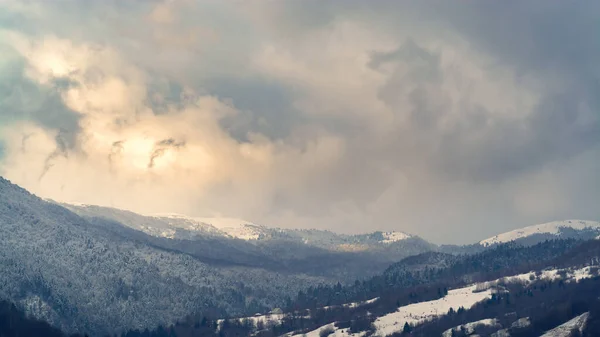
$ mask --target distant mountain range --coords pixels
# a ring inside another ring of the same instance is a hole
[[[311,285],[346,283],[381,272],[391,263],[403,257],[431,250],[434,246],[417,237],[388,243],[389,237],[379,233],[352,238],[323,231],[282,231],[244,223],[239,229],[261,232],[255,239],[242,240],[206,224],[185,218],[169,216],[148,217],[114,209],[89,206],[71,206],[67,209],[61,205],[43,200],[4,179],[0,178],[0,285],[0,298],[14,302],[30,315],[47,321],[68,331],[94,331],[102,334],[134,328],[144,328],[175,321],[191,313],[211,311],[223,316],[247,314],[282,306],[300,291]],[[362,249],[344,248],[344,244],[355,245]],[[364,250],[363,246],[377,248]]]
[[[98,217],[113,220],[132,228],[153,236],[166,238],[191,240],[209,236],[244,240],[254,244],[278,240],[284,240],[334,251],[365,251],[389,248],[392,244],[404,241],[421,240],[419,237],[399,231],[384,232],[380,231],[365,234],[353,235],[346,235],[324,230],[312,229],[293,229],[275,228],[256,224],[242,219],[228,218],[205,218],[193,217],[177,214],[161,214],[146,216],[113,208],[81,204],[59,203],[64,207],[83,217]],[[484,247],[510,242],[515,242],[527,245],[535,244],[546,240],[571,238],[580,239],[591,239],[600,235],[600,222],[583,220],[564,220],[535,225],[513,230],[482,240],[478,244]],[[457,246],[451,245],[445,245],[451,250]],[[431,248],[436,251],[436,246]]]
[[[389,248],[393,244],[403,241],[420,240],[417,236],[398,231],[386,232],[378,231],[366,234],[352,235],[346,235],[324,230],[310,229],[293,229],[275,228],[256,224],[242,219],[228,218],[202,218],[176,214],[160,214],[149,216],[113,208],[91,205],[67,203],[58,203],[62,206],[83,217],[93,218],[95,217],[113,220],[131,228],[153,236],[174,239],[194,240],[203,237],[218,237],[244,240],[255,244],[278,240],[284,240],[334,251],[365,251]],[[583,220],[564,220],[535,225],[513,230],[482,240],[477,244],[486,247],[514,241],[523,244],[533,244],[547,240],[573,238],[588,239],[600,236],[600,222]]]
[[[418,239],[418,237],[401,232],[383,232],[379,231],[367,234],[353,235],[338,234],[330,231],[313,229],[292,229],[274,228],[256,224],[241,219],[229,218],[203,218],[193,217],[177,214],[161,214],[146,216],[127,211],[107,207],[79,204],[59,203],[64,207],[83,217],[97,217],[113,220],[132,228],[154,236],[167,238],[192,240],[202,237],[218,237],[243,240],[254,243],[277,240],[285,240],[335,251],[362,251],[372,249],[384,249],[396,243]]]

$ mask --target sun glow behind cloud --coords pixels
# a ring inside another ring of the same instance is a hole
[[[510,28],[522,30],[508,34],[506,25],[495,27],[492,18],[482,27],[477,18],[501,15],[502,8],[473,4],[438,10],[443,3],[404,4],[382,1],[375,9],[344,1],[323,5],[308,1],[301,9],[296,2],[243,3],[208,1],[164,1],[121,3],[65,1],[63,9],[46,2],[0,1],[5,10],[0,24],[0,68],[0,140],[5,144],[0,173],[43,197],[125,208],[141,212],[174,212],[207,217],[219,214],[280,226],[317,227],[354,232],[378,229],[407,231],[444,241],[458,227],[474,238],[488,236],[511,224],[522,225],[560,218],[592,218],[600,216],[594,209],[600,187],[596,174],[600,125],[594,93],[592,56],[600,54],[577,23],[591,19],[580,13],[574,29],[581,40],[571,39],[574,49],[581,51],[577,65],[562,55],[563,45],[552,43],[553,32],[531,28],[545,25],[529,14],[527,5],[518,5]],[[549,7],[547,15],[559,18],[563,11]],[[470,236],[455,236],[455,240],[469,240]]]

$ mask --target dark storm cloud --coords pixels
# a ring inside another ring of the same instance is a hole
[[[444,174],[450,174],[463,179],[467,178],[486,181],[493,181],[510,178],[529,170],[534,170],[556,160],[566,160],[600,144],[600,119],[599,114],[600,80],[592,81],[587,76],[595,70],[586,67],[586,63],[578,65],[569,63],[546,71],[557,76],[574,69],[583,76],[568,76],[572,80],[560,84],[557,89],[544,91],[539,103],[530,116],[516,120],[507,120],[496,117],[484,107],[472,105],[459,106],[462,113],[461,123],[452,129],[440,130],[437,126],[450,107],[448,104],[439,104],[438,92],[429,88],[441,85],[444,79],[439,57],[410,40],[392,52],[372,54],[370,66],[377,69],[388,63],[401,62],[403,67],[410,66],[410,71],[396,72],[380,90],[380,98],[393,109],[405,108],[396,101],[405,99],[402,94],[409,87],[410,125],[401,136],[424,141],[418,145],[422,151],[434,142],[432,157],[437,158],[436,164]],[[469,140],[471,135],[485,133],[480,142],[473,143]],[[555,47],[558,51],[564,47],[558,42]],[[541,58],[540,62],[550,62]],[[540,74],[542,78],[548,75]]]
[[[514,66],[522,74],[532,74],[549,83],[559,82],[546,90],[533,115],[525,121],[525,125],[504,125],[497,130],[491,131],[493,141],[483,148],[490,148],[490,155],[481,161],[491,164],[481,168],[485,172],[493,172],[494,167],[505,168],[506,175],[515,170],[539,167],[551,161],[566,160],[595,146],[600,144],[600,55],[600,41],[597,37],[600,26],[598,18],[600,3],[589,1],[576,4],[562,1],[538,1],[528,2],[511,1],[507,2],[478,2],[465,6],[447,7],[448,20],[473,43],[494,56],[498,61]]]
[[[206,86],[208,91],[221,98],[233,102],[240,111],[239,115],[224,118],[221,122],[223,126],[232,136],[241,141],[247,141],[248,132],[258,132],[274,139],[282,139],[289,135],[295,126],[304,123],[305,119],[297,109],[293,107],[293,92],[279,82],[258,78],[217,78],[209,81]]]
[[[448,3],[441,8],[443,13],[439,18],[448,22],[456,29],[467,36],[471,42],[490,52],[499,60],[518,67],[523,72],[561,71],[563,75],[582,77],[593,77],[598,75],[598,57],[600,53],[600,42],[597,38],[597,32],[600,25],[597,14],[600,9],[600,3],[593,1],[583,1],[576,4],[557,0],[548,1],[517,1],[499,2],[485,1],[454,6]],[[595,70],[591,73],[585,70]]]
[[[25,68],[22,60],[15,60],[2,70],[2,78],[0,78],[0,120],[11,121],[27,120],[36,122],[48,129],[61,130],[61,139],[67,149],[72,149],[76,147],[76,137],[79,130],[79,115],[64,105],[60,95],[62,90],[70,85],[66,80],[57,79],[46,85],[35,83],[24,75]]]

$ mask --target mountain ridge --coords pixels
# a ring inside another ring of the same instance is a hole
[[[585,220],[564,220],[562,221],[555,221],[528,226],[499,234],[480,241],[479,244],[483,246],[487,246],[521,240],[533,237],[534,236],[540,236],[540,240],[543,238],[564,238],[571,237],[573,233],[566,233],[570,230],[577,231],[592,231],[597,237],[600,232],[600,222]]]
[[[62,206],[80,215],[87,216],[105,217],[125,224],[135,229],[143,231],[151,235],[172,238],[180,238],[184,237],[190,239],[195,235],[207,235],[227,237],[253,242],[274,239],[281,239],[299,242],[333,250],[337,245],[337,250],[360,250],[358,246],[351,246],[364,244],[373,245],[388,245],[411,239],[421,239],[420,237],[400,231],[377,231],[361,234],[341,234],[326,230],[314,229],[293,229],[265,226],[241,219],[229,218],[214,218],[192,217],[181,214],[159,214],[145,215],[110,207],[82,204],[56,202]]]

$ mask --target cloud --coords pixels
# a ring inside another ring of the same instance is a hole
[[[180,212],[198,216],[227,215],[283,227],[316,227],[348,232],[401,229],[437,241],[469,242],[515,227],[558,218],[600,218],[595,206],[600,199],[597,172],[600,157],[599,70],[600,43],[595,38],[599,12],[593,3],[575,7],[556,1],[533,3],[466,3],[381,1],[376,8],[359,1],[306,2],[284,1],[257,3],[230,1],[156,1],[115,3],[71,0],[57,7],[42,1],[7,1],[0,17],[0,138],[3,145],[0,173],[43,197],[115,206],[142,212]]]
[[[150,169],[154,168],[155,164],[155,160],[156,160],[162,157],[170,150],[176,150],[186,145],[184,141],[178,142],[173,138],[169,138],[157,142],[154,147],[150,155],[150,160],[148,164],[147,168]],[[113,145],[114,148],[114,142]]]
[[[44,166],[39,178],[38,177],[38,181],[41,181],[44,176],[54,165],[54,161],[60,157],[68,159],[68,149],[66,144],[64,135],[66,131],[61,129],[55,137],[56,149],[51,153],[47,157],[44,162]],[[22,148],[24,152],[25,143],[31,135],[27,134],[22,137]]]

